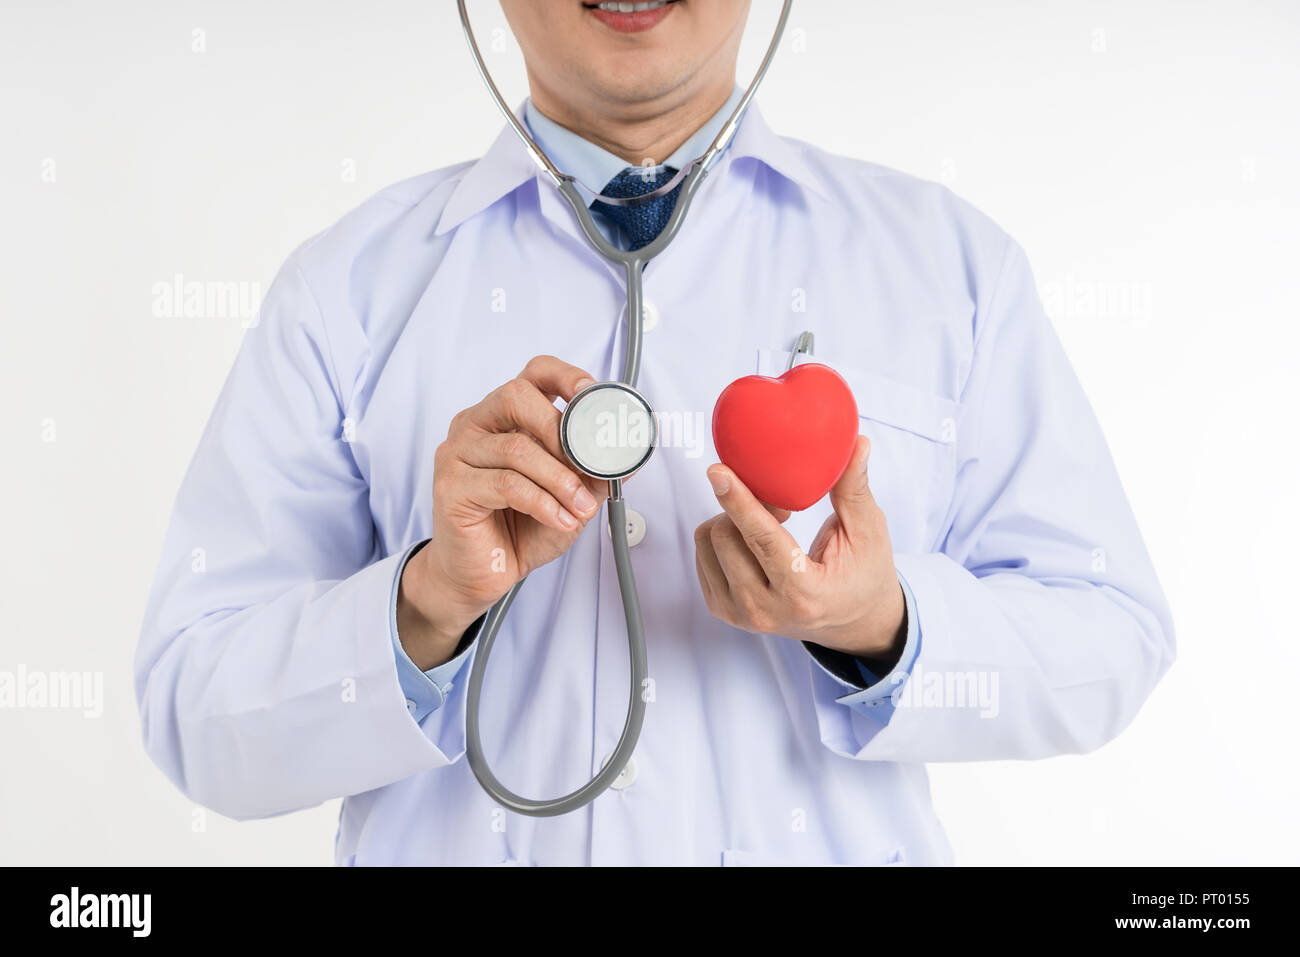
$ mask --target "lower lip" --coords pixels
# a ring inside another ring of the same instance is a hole
[[[590,11],[593,16],[607,26],[619,32],[628,33],[638,33],[651,29],[660,23],[671,11],[675,4],[669,3],[660,7],[639,12],[629,13],[613,12],[591,7]]]

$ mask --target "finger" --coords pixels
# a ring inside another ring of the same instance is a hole
[[[769,581],[776,582],[784,577],[789,569],[789,558],[797,547],[797,543],[772,512],[758,501],[732,470],[720,464],[715,464],[708,469],[707,474],[721,505],[754,555]]]
[[[538,440],[547,451],[559,461],[566,461],[559,437],[560,410],[532,382],[517,377],[496,389],[481,402],[468,411],[467,422],[481,431],[495,432],[525,431]]]
[[[529,361],[519,377],[531,383],[552,401],[557,397],[561,397],[567,402],[578,392],[595,382],[594,378],[582,369],[549,355],[538,355]]]
[[[575,532],[580,526],[579,520],[559,503],[551,494],[518,472],[511,469],[482,469],[466,468],[464,498],[485,509],[499,510],[509,508],[530,516],[542,524],[566,532]]]
[[[711,529],[717,519],[710,519],[697,528],[695,534],[697,570],[709,587],[714,600],[720,607],[726,605],[730,598],[729,587],[726,576],[718,560],[711,538]]]
[[[816,535],[807,553],[807,558],[811,561],[819,564],[823,562],[826,550],[840,527],[840,517],[833,511],[825,520]]]
[[[521,432],[509,432],[477,436],[459,448],[458,455],[461,461],[477,469],[512,469],[521,474],[546,491],[574,514],[585,520],[595,514],[599,507],[599,502],[587,487],[579,474],[554,457],[529,434]]]
[[[739,531],[729,517],[722,516],[711,526],[710,537],[716,557],[733,595],[748,589],[768,589],[769,580],[759,562]]]
[[[850,541],[868,536],[873,531],[879,510],[870,491],[868,476],[868,463],[871,449],[870,442],[865,435],[859,435],[853,453],[845,470],[830,492],[831,503]]]
[[[771,513],[778,523],[784,524],[789,519],[792,514],[790,510],[770,505],[766,503],[761,503],[768,512]]]
[[[707,605],[711,610],[714,606],[715,601],[713,588],[703,568],[701,558],[697,548],[695,559],[696,570],[702,593]]]

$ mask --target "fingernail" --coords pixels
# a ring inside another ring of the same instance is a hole
[[[588,377],[580,380],[575,384],[575,394],[595,384],[595,380]]]
[[[707,474],[710,482],[716,495],[720,496],[726,493],[730,486],[730,481],[726,472],[721,470],[714,472],[710,470]]]
[[[572,528],[576,527],[578,523],[576,518],[566,510],[560,508],[558,515],[561,524],[568,528]]]
[[[584,514],[590,512],[596,508],[597,504],[596,500],[585,487],[580,487],[574,497],[574,503],[577,509]]]

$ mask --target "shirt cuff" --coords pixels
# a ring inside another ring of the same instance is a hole
[[[850,658],[862,681],[850,681],[843,668],[832,667],[833,662],[824,659],[828,650],[814,645],[805,644],[819,667],[844,689],[844,694],[836,699],[838,703],[857,708],[872,708],[878,717],[887,721],[894,709],[892,694],[909,676],[920,651],[921,637],[914,596],[906,580],[898,572],[898,578],[904,595],[907,625],[903,650],[893,669],[882,678],[870,671],[860,659],[841,655],[840,658]]]
[[[426,540],[411,545],[398,564],[392,587],[390,606],[390,631],[399,682],[405,698],[408,711],[418,724],[430,714],[442,707],[453,690],[453,680],[470,656],[474,642],[466,639],[473,633],[475,637],[482,619],[475,623],[460,643],[458,652],[451,660],[423,672],[410,658],[401,644],[397,628],[397,606],[401,577],[406,564],[413,555],[430,540]]]

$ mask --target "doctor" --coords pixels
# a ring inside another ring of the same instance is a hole
[[[335,854],[341,864],[940,864],[952,856],[930,802],[924,762],[1039,757],[1094,749],[1125,728],[1174,656],[1170,616],[1095,419],[1038,301],[1025,255],[996,225],[942,187],[775,135],[752,107],[672,245],[646,268],[645,346],[640,385],[660,414],[663,445],[624,490],[651,665],[643,737],[614,786],[583,809],[555,818],[522,817],[495,806],[466,766],[464,684],[481,614],[523,574],[529,577],[501,631],[484,685],[483,742],[497,776],[515,791],[543,798],[567,792],[594,775],[615,747],[626,709],[628,664],[622,608],[601,507],[606,487],[573,471],[558,445],[558,401],[619,371],[625,326],[622,276],[584,242],[573,216],[506,129],[482,158],[391,186],[293,253],[270,290],[222,392],[176,502],[137,657],[137,689],[148,753],[190,798],[237,819],[274,815],[344,797]],[[736,55],[750,6],[743,0],[596,5],[575,0],[502,0],[526,61],[531,93],[522,117],[559,168],[611,196],[650,192],[706,148],[736,103]],[[780,374],[802,330],[855,390],[862,434],[850,466],[825,502],[797,515],[767,509],[712,455],[707,419],[720,389],[741,374]],[[596,206],[601,228],[625,249],[649,243],[672,210],[673,192],[644,207]]]

